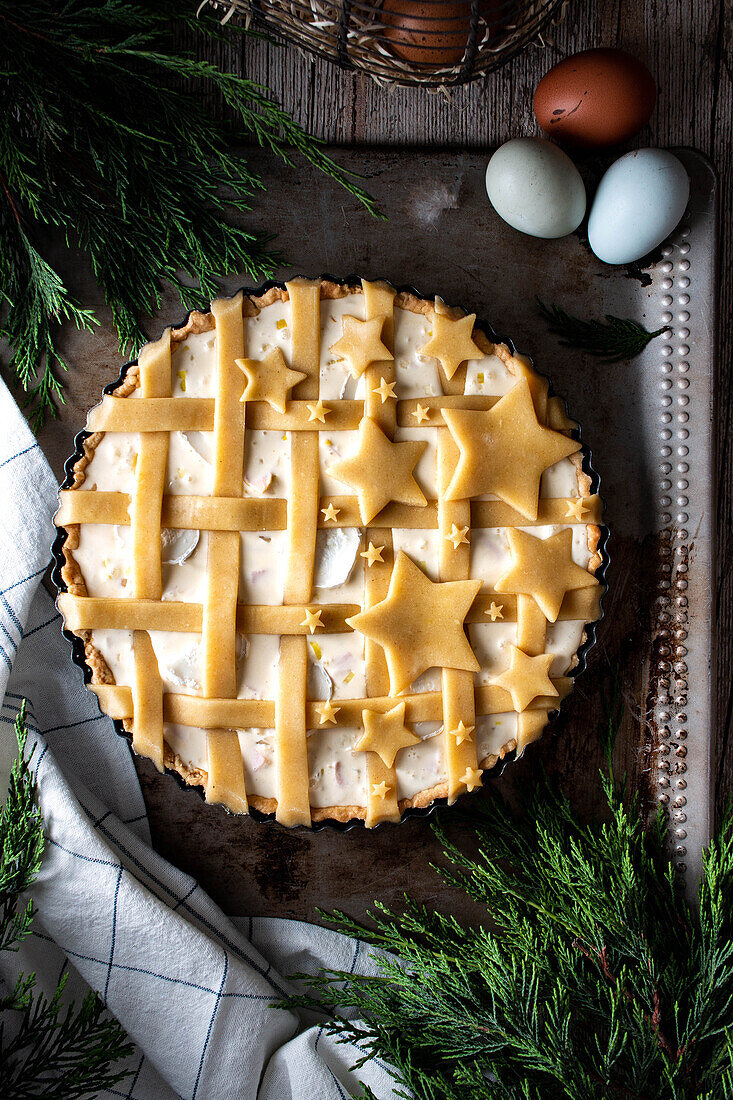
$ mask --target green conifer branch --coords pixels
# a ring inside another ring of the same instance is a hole
[[[572,316],[555,304],[547,305],[536,296],[538,309],[547,323],[550,332],[560,337],[560,345],[581,349],[609,364],[633,358],[641,353],[652,340],[667,331],[666,326],[654,331],[647,330],[636,321],[605,314],[605,322],[595,320],[587,321]]]

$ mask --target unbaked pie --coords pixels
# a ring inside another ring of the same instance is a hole
[[[82,639],[91,683],[104,712],[123,723],[137,752],[204,789],[206,799],[239,814],[258,809],[288,826],[361,818],[369,826],[479,787],[483,771],[538,738],[570,684],[591,624],[599,618],[602,505],[583,466],[583,451],[562,403],[526,360],[488,338],[469,314],[382,284],[299,280],[219,301],[147,346],[91,413],[55,522],[65,530],[60,605],[67,629]]]

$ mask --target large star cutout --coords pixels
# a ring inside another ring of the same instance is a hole
[[[307,377],[305,373],[288,368],[280,347],[270,348],[262,359],[235,359],[236,365],[245,373],[246,385],[240,400],[245,402],[257,400],[266,401],[271,407],[284,414],[286,410],[290,390],[300,381]]]
[[[372,362],[393,361],[393,355],[380,339],[386,315],[382,315],[367,321],[363,321],[346,314],[343,318],[343,336],[329,349],[345,361],[352,377],[359,378]]]
[[[558,692],[549,677],[549,669],[554,658],[550,652],[532,658],[514,646],[510,646],[510,667],[490,682],[494,685],[503,688],[511,695],[513,707],[518,712],[524,711],[534,698],[541,696],[558,696]]]
[[[359,426],[359,443],[356,453],[330,466],[328,473],[357,491],[360,513],[362,523],[367,524],[392,500],[405,504],[425,506],[427,501],[414,478],[412,472],[420,456],[427,445],[427,441],[394,443],[384,434],[375,421],[363,416]]]
[[[369,609],[345,620],[347,624],[380,645],[384,651],[390,679],[390,694],[394,695],[405,689],[429,667],[442,667],[478,671],[480,666],[468,642],[463,625],[465,617],[482,583],[479,579],[453,582],[432,582],[404,552],[397,554],[386,599]]]
[[[540,479],[545,469],[580,449],[580,444],[564,435],[541,425],[537,419],[528,382],[523,378],[488,411],[443,409],[444,419],[460,451],[459,459],[445,495],[446,500],[465,499],[492,492],[527,518],[533,520],[537,519]]]
[[[432,332],[429,341],[417,350],[420,355],[436,358],[441,364],[448,379],[452,378],[458,368],[464,361],[484,358],[484,354],[472,339],[472,333],[476,317],[475,313],[455,320],[443,314],[432,312],[431,316]]]
[[[378,754],[387,768],[392,768],[397,752],[401,749],[420,742],[420,738],[406,728],[404,723],[405,703],[404,701],[385,713],[364,709],[362,713],[364,732],[353,748],[357,751],[364,752],[371,751]]]
[[[599,583],[596,577],[574,562],[572,558],[572,530],[567,528],[543,540],[518,529],[508,529],[508,538],[512,561],[512,565],[497,581],[494,586],[496,592],[531,595],[549,622],[556,622],[566,591],[594,586]]]

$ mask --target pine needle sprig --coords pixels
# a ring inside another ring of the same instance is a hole
[[[636,357],[646,348],[650,341],[667,331],[666,326],[651,332],[632,319],[622,319],[610,314],[605,314],[605,323],[597,320],[585,321],[569,314],[555,304],[546,305],[540,298],[536,297],[538,307],[552,333],[560,337],[560,345],[581,349],[609,364]]]
[[[118,1068],[119,1062],[134,1051],[119,1023],[111,1017],[95,993],[87,993],[78,1008],[72,1003],[64,1003],[63,996],[69,972],[64,973],[51,997],[36,992],[35,974],[20,974],[14,987],[0,999],[0,1096],[19,1100],[42,1096],[48,1100],[71,1100],[94,1096],[122,1082],[131,1071]],[[31,931],[34,912],[32,901],[20,904],[20,895],[30,889],[41,865],[44,848],[43,823],[36,796],[36,787],[30,766],[32,754],[25,754],[27,735],[24,703],[14,723],[19,755],[12,767],[7,798],[0,812],[0,834],[3,843],[0,858],[0,951],[16,951]],[[8,1037],[5,1027],[12,1015],[13,1026]]]
[[[241,273],[256,281],[270,277],[281,260],[266,237],[241,224],[264,185],[238,147],[255,144],[276,154],[290,167],[299,156],[342,186],[375,215],[374,202],[350,172],[343,170],[271,97],[266,88],[195,56],[212,41],[231,42],[234,28],[225,31],[212,15],[196,16],[174,0],[0,0],[0,335],[10,345],[9,367],[25,391],[32,427],[37,431],[63,398],[62,375],[67,366],[57,348],[56,329],[64,320],[88,330],[97,322],[92,312],[80,305],[48,256],[48,240],[54,236],[87,257],[110,309],[122,352],[134,352],[147,339],[139,319],[160,307],[164,284],[172,285],[186,308],[204,307],[226,275]],[[174,45],[173,26],[185,25],[195,46],[183,53]],[[230,118],[216,122],[210,110],[211,92],[221,97]]]
[[[484,907],[486,920],[472,929],[407,897],[398,912],[377,902],[366,926],[339,912],[328,917],[337,929],[374,947],[378,976],[324,971],[315,976],[298,975],[307,991],[287,1004],[322,1009],[326,1028],[341,1042],[357,1042],[362,1052],[360,1064],[376,1057],[393,1067],[397,1094],[424,1100],[517,1100],[717,1100],[733,1095],[733,810],[707,851],[697,907],[688,906],[675,881],[662,814],[644,821],[637,801],[607,767],[601,775],[607,803],[603,821],[581,822],[566,799],[544,777],[526,801],[520,818],[495,793],[462,815],[458,840],[453,834],[455,814],[435,826],[448,863],[435,868],[445,883],[463,891]],[[612,745],[619,701],[614,698],[605,740]]]

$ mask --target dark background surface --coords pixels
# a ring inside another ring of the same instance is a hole
[[[243,49],[218,47],[211,59],[265,83],[304,126],[334,144],[389,146],[396,155],[408,147],[486,151],[512,136],[539,133],[530,108],[536,81],[565,54],[596,45],[620,45],[646,61],[658,82],[661,95],[650,127],[637,144],[694,146],[712,158],[721,175],[722,226],[717,436],[720,476],[718,489],[719,547],[717,690],[719,720],[716,735],[716,788],[720,798],[733,789],[732,697],[731,688],[733,589],[731,584],[730,339],[731,292],[729,183],[733,158],[731,48],[731,8],[713,0],[600,0],[593,4],[574,0],[544,47],[534,46],[498,72],[473,85],[446,93],[397,88],[387,89],[303,56],[299,51],[250,40]],[[358,914],[378,896],[390,904],[406,888],[425,901],[470,916],[470,908],[443,887],[427,866],[439,854],[430,830],[423,821],[342,836],[328,830],[312,835],[232,818],[157,775],[148,761],[137,761],[157,849],[196,878],[230,914],[263,913],[315,919],[314,906],[342,906]],[[632,703],[641,690],[639,662],[650,638],[635,595],[617,587],[607,608],[607,619],[590,667],[566,707],[560,724],[500,781],[520,802],[540,759],[560,778],[584,813],[599,805],[597,784],[599,699],[611,665],[620,659],[630,702],[619,755],[644,795],[653,748]],[[78,346],[81,358],[94,357],[84,378],[70,376],[69,403],[60,422],[45,431],[40,440],[56,467],[104,383],[116,377],[119,359],[108,323],[90,345]],[[620,576],[642,577],[654,553],[648,546],[622,540],[614,546],[615,567]],[[325,228],[331,215],[342,223],[352,206],[334,187],[317,188]],[[290,228],[290,239],[277,242],[295,264],[303,253],[329,257],[327,238],[315,251]],[[259,211],[257,223],[278,229],[278,195],[274,185]],[[394,196],[397,206],[410,203],[410,179],[420,180],[420,156],[409,156],[410,174],[395,183],[406,193]],[[508,309],[490,316],[511,333],[525,311]],[[160,319],[178,319],[181,309],[164,307]],[[326,267],[345,275],[337,253]],[[454,299],[471,307],[471,290]],[[92,285],[88,284],[88,304],[97,304]],[[448,298],[456,278],[441,288]],[[470,288],[474,272],[465,272],[465,287]]]

